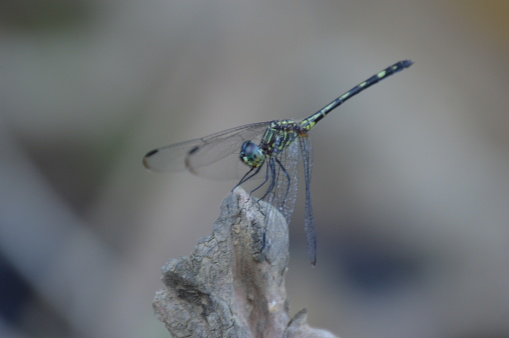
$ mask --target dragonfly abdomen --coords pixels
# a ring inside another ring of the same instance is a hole
[[[308,131],[312,128],[322,119],[333,110],[346,101],[364,90],[384,79],[402,70],[411,66],[413,62],[409,60],[403,60],[392,65],[367,79],[335,99],[327,105],[314,114],[303,120],[300,124],[301,128]]]

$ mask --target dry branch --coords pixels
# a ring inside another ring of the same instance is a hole
[[[288,228],[284,217],[278,213],[269,224],[265,224],[264,210],[272,207],[262,202],[258,203],[252,200],[244,190],[238,188],[222,202],[221,214],[215,223],[212,234],[199,241],[192,255],[170,260],[162,267],[162,278],[165,288],[157,292],[153,304],[158,319],[164,322],[173,337],[336,337],[326,331],[310,328],[306,322],[306,313],[304,309],[290,320],[284,280],[288,268],[289,252]]]

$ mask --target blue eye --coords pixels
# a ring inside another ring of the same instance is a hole
[[[265,156],[259,146],[252,142],[248,140],[243,143],[241,147],[240,156],[241,161],[250,167],[257,168],[261,166],[265,160]]]

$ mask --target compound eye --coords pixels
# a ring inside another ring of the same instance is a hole
[[[252,168],[256,168],[262,165],[265,159],[265,156],[259,146],[249,140],[243,143],[241,149],[240,154],[240,158],[242,162]]]

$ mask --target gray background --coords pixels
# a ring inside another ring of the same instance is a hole
[[[161,287],[159,267],[169,258],[190,254],[197,240],[210,232],[220,204],[235,182],[212,182],[184,172],[161,175],[147,172],[141,165],[142,154],[156,147],[202,136],[234,126],[273,119],[306,117],[352,86],[400,59],[412,59],[416,65],[360,94],[334,112],[312,130],[314,168],[312,191],[318,235],[318,265],[313,270],[307,261],[303,229],[302,193],[291,226],[292,259],[287,280],[292,313],[307,307],[310,325],[325,328],[343,337],[509,337],[509,155],[507,92],[509,44],[507,22],[509,8],[505,1],[345,1],[317,0],[246,1],[160,0],[136,1],[49,0],[45,2],[8,0],[0,3],[0,246],[2,293],[1,336],[164,337],[168,334],[152,313],[151,302],[155,291]]]

